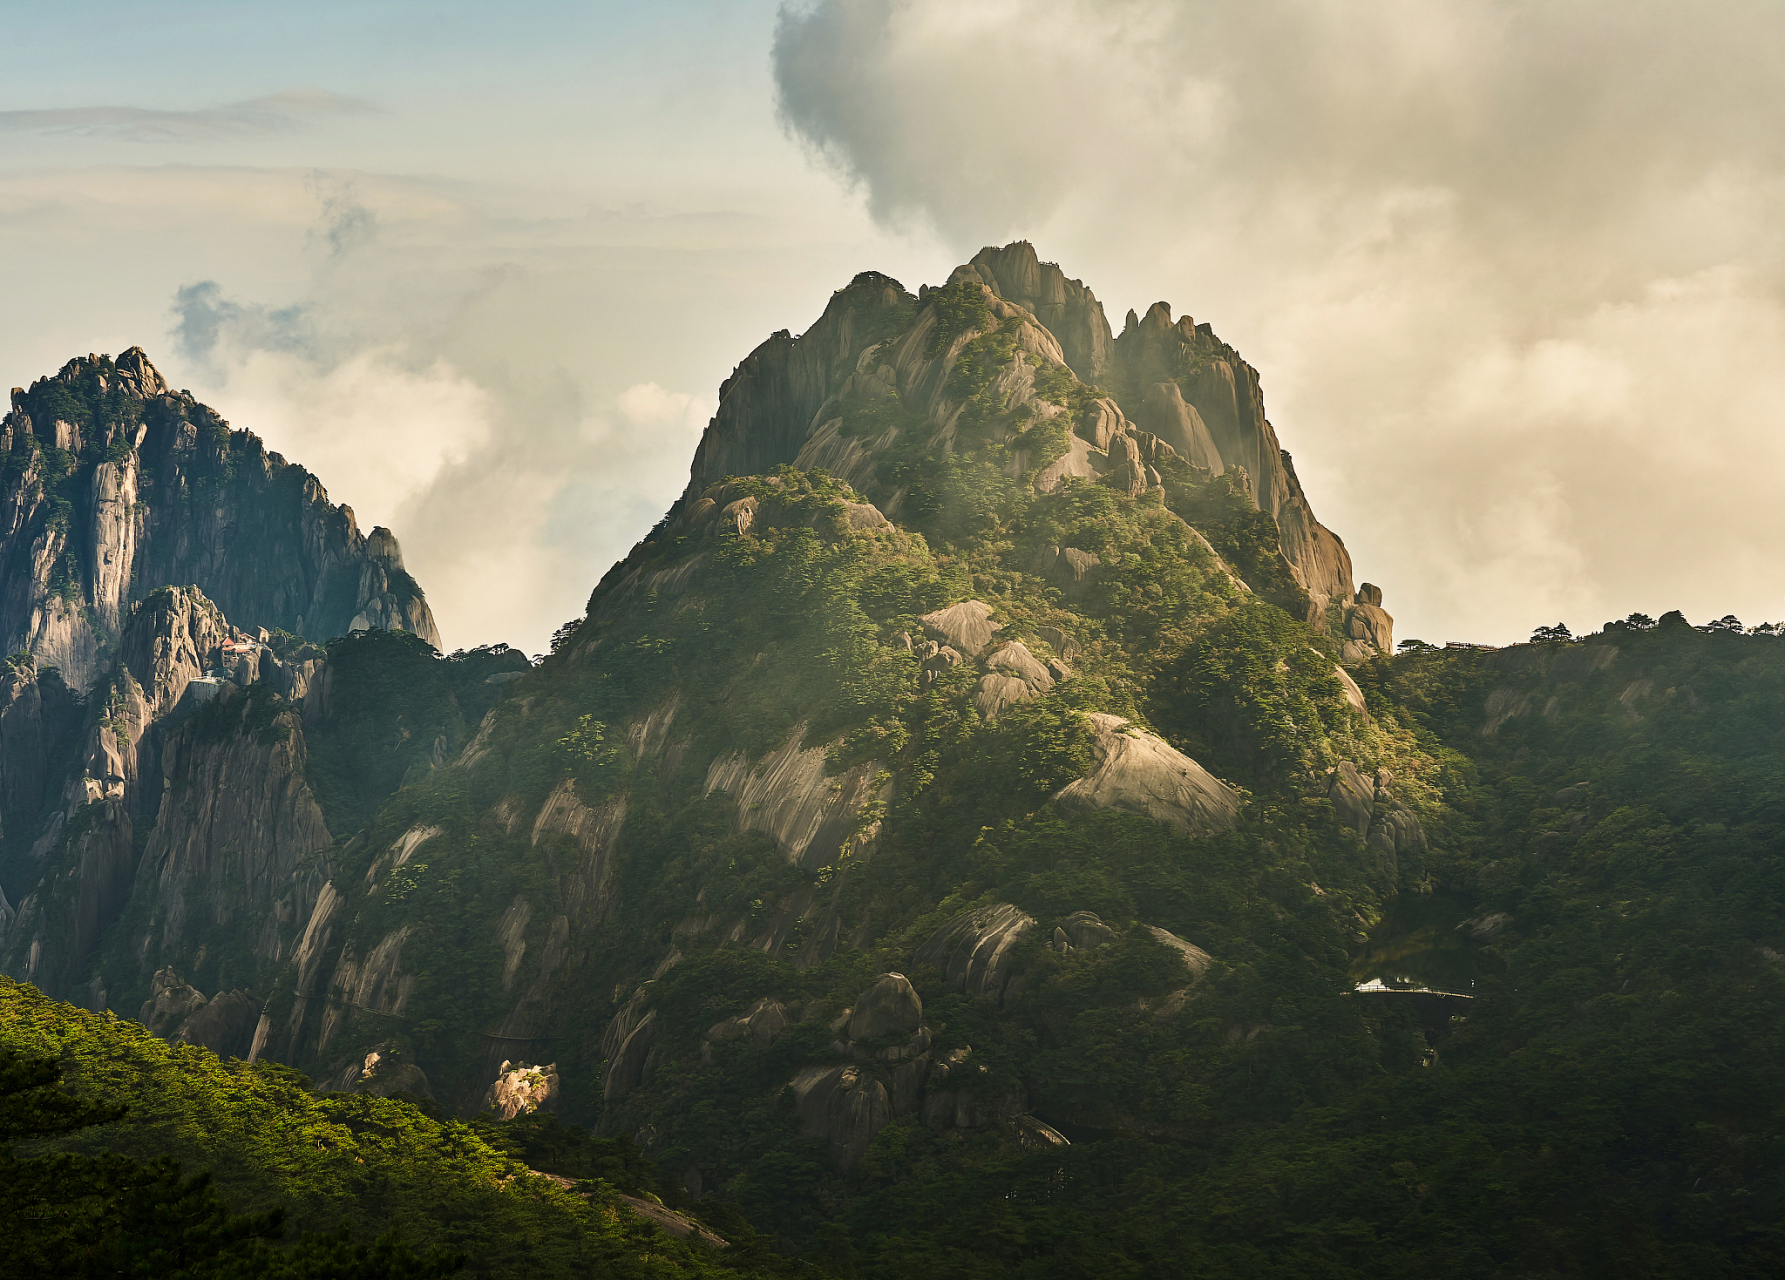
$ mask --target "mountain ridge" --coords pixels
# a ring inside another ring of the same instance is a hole
[[[862,272],[803,334],[775,333],[728,377],[683,493],[534,663],[504,647],[444,656],[408,633],[369,628],[316,645],[274,635],[249,658],[226,614],[195,588],[164,588],[135,606],[115,664],[83,700],[21,655],[0,687],[0,767],[53,738],[69,766],[38,771],[60,798],[47,828],[7,834],[5,879],[27,890],[0,943],[0,965],[191,1043],[303,1070],[322,1093],[380,1096],[383,1109],[559,1116],[642,1147],[673,1198],[744,1216],[782,1248],[868,1275],[1252,1275],[1768,1273],[1770,1223],[1785,1203],[1777,1116],[1760,1103],[1785,1021],[1780,732],[1785,656],[1775,632],[1632,618],[1579,641],[1552,627],[1508,651],[1391,651],[1392,621],[1313,512],[1263,410],[1257,375],[1212,330],[1157,304],[1112,337],[1095,296],[1022,244],[984,250],[935,288]]]

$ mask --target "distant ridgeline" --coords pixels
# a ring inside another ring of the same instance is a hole
[[[552,1146],[631,1139],[655,1165],[659,1197],[805,1274],[998,1276],[1771,1275],[1781,1268],[1785,1117],[1771,1100],[1785,1032],[1785,645],[1775,633],[1634,619],[1578,641],[1557,627],[1510,649],[1394,647],[1390,615],[1313,512],[1264,412],[1257,374],[1209,329],[1158,304],[1113,334],[1091,292],[1021,244],[985,250],[935,289],[860,274],[803,335],[773,334],[726,381],[685,492],[535,664],[502,647],[443,658],[401,631],[368,630],[320,647],[289,635],[243,655],[235,610],[208,584],[149,592],[117,627],[112,665],[74,691],[19,656],[0,695],[8,973],[72,1003],[140,1019],[158,1036],[250,1060],[237,1079],[287,1063],[401,1130],[429,1107]],[[106,1074],[76,1054],[75,1089],[103,1096]],[[311,601],[321,570],[279,599]],[[325,1096],[304,1114],[347,1115]]]

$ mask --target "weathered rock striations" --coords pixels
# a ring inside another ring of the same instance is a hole
[[[1071,423],[1064,451],[1031,471],[1035,488],[1046,493],[1070,476],[1112,485],[1134,496],[1161,487],[1166,460],[1204,478],[1230,476],[1251,505],[1272,518],[1283,574],[1294,583],[1291,604],[1322,628],[1334,609],[1340,636],[1364,653],[1392,650],[1392,620],[1381,608],[1380,588],[1354,589],[1350,557],[1340,539],[1319,523],[1264,411],[1258,373],[1209,329],[1157,302],[1113,337],[1100,303],[1078,282],[1038,259],[1031,244],[1018,242],[982,251],[952,274],[947,288],[976,296],[990,326],[1006,326],[1018,355],[993,384],[1006,414]],[[834,294],[823,316],[800,337],[778,332],[742,362],[721,389],[719,408],[696,454],[688,487],[661,527],[672,529],[722,514],[740,532],[756,517],[754,498],[720,499],[708,491],[730,476],[770,473],[779,465],[828,470],[870,498],[880,512],[898,518],[908,491],[881,466],[889,450],[907,445],[915,432],[929,450],[947,453],[954,445],[964,405],[952,374],[980,326],[948,336],[936,307],[942,291],[926,289],[915,299],[891,278],[868,271]],[[870,404],[892,409],[895,422],[865,435],[847,423]],[[1049,365],[1071,374],[1073,409],[1057,389],[1042,390],[1035,370]],[[1035,451],[1015,438],[1011,474],[1023,473]]]
[[[239,626],[284,630],[320,641],[359,627],[404,628],[439,646],[438,631],[421,589],[403,568],[395,537],[383,529],[362,535],[350,508],[331,505],[319,481],[188,395],[171,390],[138,347],[114,360],[99,355],[73,359],[53,376],[12,392],[12,408],[0,425],[0,639],[7,652],[26,651],[82,692],[102,674],[133,602],[162,585],[195,583]]]
[[[1240,812],[1239,797],[1202,767],[1158,737],[1131,726],[1125,718],[1092,712],[1087,718],[1094,732],[1092,773],[1055,793],[1054,802],[1059,810],[1111,809],[1132,813],[1165,823],[1189,835],[1210,835],[1234,827]]]
[[[1397,866],[1400,856],[1426,852],[1427,840],[1418,818],[1393,794],[1393,775],[1386,769],[1379,769],[1367,777],[1351,760],[1341,760],[1331,774],[1328,795],[1339,821],[1364,838],[1368,846],[1386,855],[1391,869]]]
[[[252,987],[271,977],[321,885],[313,862],[332,840],[304,781],[304,743],[298,721],[279,693],[310,660],[282,665],[270,652],[240,639],[218,608],[195,588],[164,588],[132,606],[111,671],[98,682],[74,741],[79,748],[32,850],[34,875],[22,885],[18,916],[0,944],[3,967],[54,994],[105,1006],[105,981],[85,976],[106,932],[132,899],[140,904],[138,932],[117,950],[131,962],[109,968],[110,982],[147,986],[153,973],[167,966],[216,978],[219,985]],[[237,669],[231,680],[205,674],[233,662]],[[32,811],[22,804],[11,813],[20,821]]]
[[[876,784],[878,769],[871,761],[834,778],[828,775],[824,747],[800,748],[805,732],[803,724],[794,730],[780,747],[752,764],[740,750],[716,758],[708,772],[704,792],[722,791],[731,795],[738,807],[739,822],[745,829],[758,831],[772,839],[791,863],[812,871],[838,860],[845,852],[862,857],[870,850],[877,827],[861,823],[862,812],[875,798],[883,796],[890,783]]]

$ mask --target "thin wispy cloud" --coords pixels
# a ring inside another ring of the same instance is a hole
[[[298,132],[326,118],[375,114],[378,109],[364,100],[315,89],[295,89],[257,98],[198,109],[170,110],[128,106],[104,106],[0,111],[0,130],[41,135],[113,139],[150,144],[196,142],[256,135]]]

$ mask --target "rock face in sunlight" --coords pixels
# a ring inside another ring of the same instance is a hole
[[[134,602],[161,585],[196,584],[239,627],[285,631],[319,641],[359,628],[402,628],[438,645],[439,633],[421,589],[404,570],[396,538],[386,529],[362,535],[349,508],[330,505],[321,483],[183,392],[170,389],[139,347],[117,356],[75,358],[54,375],[12,392],[11,410],[0,423],[0,640],[9,652],[29,652],[41,666],[54,666],[72,688],[83,692],[103,673]]]

